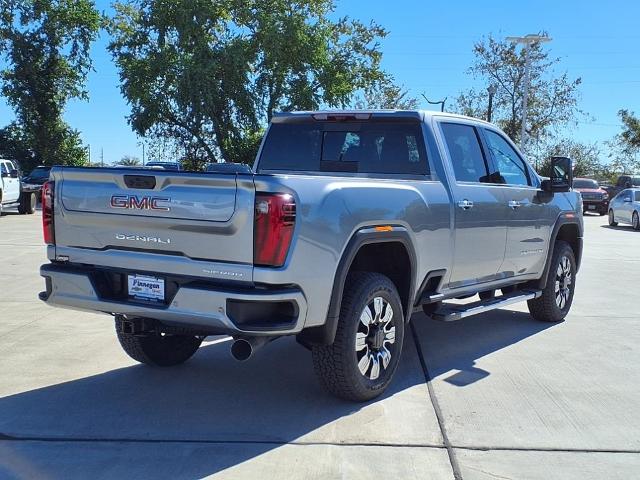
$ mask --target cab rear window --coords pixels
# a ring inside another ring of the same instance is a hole
[[[386,122],[314,122],[312,123],[275,123],[270,128],[259,161],[258,167],[260,171],[273,170],[308,172],[339,172],[425,175],[429,173],[420,123]]]

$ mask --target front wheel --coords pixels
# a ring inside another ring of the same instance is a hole
[[[148,365],[165,367],[170,366],[174,366],[185,362],[195,354],[202,342],[202,338],[193,336],[183,335],[173,335],[157,333],[152,333],[145,335],[137,335],[122,333],[121,323],[122,319],[116,316],[116,330],[119,342],[124,351],[133,359],[137,361]]]
[[[615,221],[615,218],[614,213],[612,209],[610,209],[608,213],[608,222],[609,226],[617,226],[618,224],[619,223]]]
[[[639,215],[637,211],[634,211],[632,218],[632,224],[633,228],[637,231],[640,230],[640,220]]]
[[[335,396],[352,401],[365,401],[373,399],[383,393],[390,383],[398,365],[402,349],[405,325],[401,300],[394,284],[389,278],[379,273],[365,272],[356,272],[348,275],[334,342],[330,345],[312,346],[312,353],[314,368],[323,386]]]
[[[537,320],[548,322],[559,322],[565,318],[571,307],[575,289],[576,262],[572,248],[567,242],[558,241],[555,245],[546,283],[541,296],[528,302],[528,307],[531,315]]]

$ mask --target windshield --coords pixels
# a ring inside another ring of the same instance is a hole
[[[573,182],[573,188],[580,189],[598,189],[599,187],[598,183],[594,180],[588,179],[575,179]]]
[[[640,186],[640,177],[634,177],[630,179],[633,186]]]
[[[49,178],[50,168],[38,167],[33,170],[29,175],[29,177],[36,179]]]

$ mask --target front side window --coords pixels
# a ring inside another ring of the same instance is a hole
[[[429,173],[420,123],[352,122],[338,123],[317,121],[312,123],[276,123],[271,126],[260,157],[259,166],[260,170],[278,170],[340,172],[425,175]]]
[[[640,202],[640,191],[636,191],[635,194],[635,200],[636,202]]]
[[[443,123],[441,126],[450,156],[456,181],[461,182],[482,182],[487,181],[488,175],[488,170],[475,128],[473,126],[453,123]]]
[[[485,130],[488,147],[500,173],[508,185],[521,185],[526,186],[530,185],[529,177],[526,165],[509,143],[502,136],[495,132],[490,130]]]

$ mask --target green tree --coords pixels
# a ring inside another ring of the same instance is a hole
[[[382,79],[363,91],[360,97],[355,102],[356,108],[363,109],[387,109],[410,110],[419,108],[419,100],[411,96],[408,90],[396,84],[394,79],[390,74],[386,74]]]
[[[20,138],[22,143],[30,152],[27,162],[31,164],[70,164],[85,163],[87,155],[78,132],[69,127],[63,119],[64,108],[71,98],[87,99],[87,93],[84,87],[86,76],[91,67],[89,52],[90,45],[97,35],[100,25],[100,16],[91,0],[0,0],[0,52],[4,58],[7,67],[0,72],[1,91],[15,112],[16,120],[11,127],[15,138]]]
[[[618,114],[623,124],[623,132],[620,134],[622,142],[628,146],[630,150],[636,149],[640,149],[640,118],[636,117],[634,113],[624,109],[619,110]]]
[[[607,169],[601,160],[602,155],[597,143],[588,144],[576,141],[566,138],[554,139],[542,147],[533,155],[540,174],[544,176],[550,176],[551,167],[550,160],[552,156],[567,156],[572,159],[574,167],[574,177],[600,177],[607,174]]]
[[[184,146],[185,150],[198,149],[206,153],[206,161],[224,160],[251,163],[259,144],[261,131],[274,112],[281,110],[314,109],[321,106],[342,107],[352,104],[358,94],[386,78],[380,67],[379,39],[385,36],[385,29],[374,23],[366,24],[345,18],[333,20],[334,0],[250,0],[242,1],[178,0],[171,2],[156,0],[123,0],[115,4],[116,14],[109,25],[113,39],[109,47],[120,72],[122,92],[133,108],[128,121],[140,136],[162,136]]]
[[[141,160],[137,157],[128,155],[124,155],[117,163],[117,165],[126,166],[136,166],[141,165]]]
[[[492,121],[501,127],[514,141],[519,142],[520,138],[522,111],[522,98],[524,90],[526,57],[523,49],[518,50],[516,43],[497,39],[489,34],[488,38],[476,43],[473,50],[476,59],[467,72],[480,82],[480,86],[464,92],[457,97],[454,110],[462,114],[478,118],[486,118],[488,109],[488,87],[493,86],[496,90],[493,100]],[[567,73],[555,74],[554,69],[561,59],[552,59],[540,43],[534,43],[529,46],[530,66],[530,85],[528,97],[527,122],[527,137],[546,140],[557,130],[565,126],[582,113],[578,107],[578,88],[582,79],[570,79]]]

